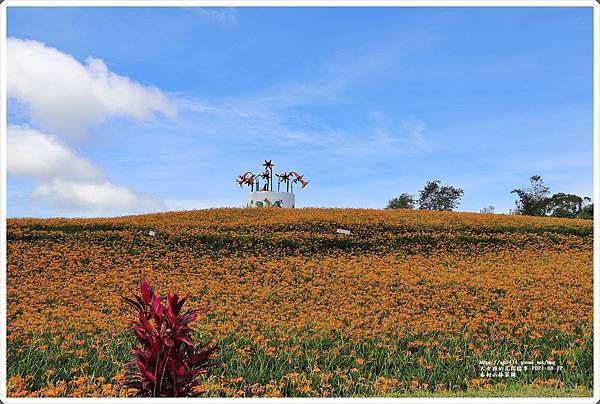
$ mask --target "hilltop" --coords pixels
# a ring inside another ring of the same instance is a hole
[[[593,234],[593,221],[586,220],[471,213],[410,210],[338,209],[272,209],[223,208],[215,209],[160,213],[110,218],[84,219],[8,219],[8,236],[9,240],[62,239],[81,237],[99,242],[113,238],[134,239],[141,243],[163,243],[197,248],[205,252],[224,250],[234,253],[242,251],[251,254],[261,254],[271,249],[287,253],[316,253],[334,250],[347,251],[351,250],[393,252],[400,248],[428,249],[457,247],[462,248],[477,248],[500,244],[536,244],[559,241],[571,243],[585,242]],[[350,230],[350,236],[335,234],[338,228]],[[155,238],[148,235],[149,231],[155,231]]]

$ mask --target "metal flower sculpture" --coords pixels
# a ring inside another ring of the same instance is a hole
[[[291,173],[289,174],[294,176],[294,178],[291,183],[291,191],[293,194],[293,184],[298,183],[302,184],[301,185],[301,188],[305,188],[308,184],[308,181],[304,180],[302,175],[296,172],[289,172]]]
[[[286,192],[289,192],[290,190],[290,185],[291,173],[287,173],[285,172],[281,174],[280,178],[286,185]]]
[[[309,182],[305,180],[304,181],[302,177],[300,177],[293,181],[298,182],[301,184],[301,188],[305,188],[307,186]]]
[[[286,192],[289,192],[289,186],[290,174],[284,172],[280,174],[275,174],[278,178],[278,193],[280,190],[280,186],[281,182],[284,182],[286,185]]]
[[[293,183],[301,183],[301,188],[305,188],[308,184],[308,181],[304,180],[302,175],[294,171],[290,172],[284,172],[280,174],[273,174],[273,167],[275,166],[271,160],[265,160],[263,164],[264,170],[261,174],[255,175],[251,172],[247,172],[237,177],[237,181],[240,186],[246,185],[250,187],[252,191],[273,191],[273,178],[274,176],[278,177],[277,186],[277,192],[280,192],[281,184],[282,182],[286,184],[286,192],[293,192]],[[265,180],[264,184],[261,188],[261,179]]]
[[[255,175],[250,172],[246,172],[246,173],[239,175],[236,179],[241,188],[244,184],[250,186],[252,191],[254,191],[255,179]],[[257,190],[258,188],[258,183],[257,185]]]
[[[273,175],[272,173],[274,165],[271,160],[265,160],[263,164],[265,168],[264,173],[263,171],[263,176],[266,180],[269,185],[270,190],[272,190],[272,179]]]

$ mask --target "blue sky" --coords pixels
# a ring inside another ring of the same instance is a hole
[[[234,178],[245,170],[258,171],[263,160],[272,158],[278,170],[298,170],[311,184],[296,194],[297,206],[383,208],[389,199],[405,191],[416,195],[426,181],[435,179],[465,189],[458,211],[477,211],[491,204],[502,214],[515,206],[510,190],[527,185],[530,175],[540,174],[552,191],[592,196],[593,159],[592,98],[592,8],[9,8],[7,29],[9,38],[8,67],[8,216],[100,216],[166,210],[245,205],[246,190],[238,187]]]

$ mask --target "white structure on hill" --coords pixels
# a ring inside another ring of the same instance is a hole
[[[302,175],[294,171],[288,173],[274,174],[278,178],[277,185],[277,191],[274,191],[273,180],[273,169],[274,165],[270,160],[266,160],[263,164],[264,170],[261,174],[255,175],[249,171],[237,177],[237,181],[240,187],[246,185],[252,189],[248,195],[247,207],[276,207],[295,208],[294,184],[300,184],[301,188],[308,186],[308,181],[304,180]],[[285,184],[285,191],[282,190],[282,184]]]
[[[248,193],[247,207],[276,207],[295,208],[295,195],[290,192],[255,191]]]

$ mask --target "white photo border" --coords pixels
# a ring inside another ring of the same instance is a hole
[[[471,0],[290,0],[209,0],[205,1],[193,0],[6,0],[0,3],[0,273],[0,401],[7,403],[42,403],[51,404],[63,402],[86,403],[104,402],[113,403],[126,401],[136,403],[170,403],[181,402],[179,398],[7,398],[7,356],[6,347],[7,291],[6,253],[7,185],[6,156],[7,106],[6,50],[7,28],[7,8],[26,7],[229,7],[233,8],[246,7],[499,7],[503,8],[514,7],[585,7],[593,9],[593,149],[594,155],[593,178],[593,195],[595,204],[600,200],[600,107],[600,3],[593,0],[505,0],[501,1]],[[487,403],[509,402],[518,403],[597,403],[600,399],[600,245],[599,237],[594,236],[594,301],[593,382],[593,398],[545,397],[496,397],[492,398],[450,397],[402,398],[199,398],[187,398],[186,400],[201,400],[208,403],[261,401],[266,402],[284,401],[292,403],[312,403],[316,400],[326,400],[330,402],[347,402],[394,403],[421,402],[443,403],[452,402]],[[598,236],[600,216],[600,209],[596,208],[594,212],[594,234]]]

